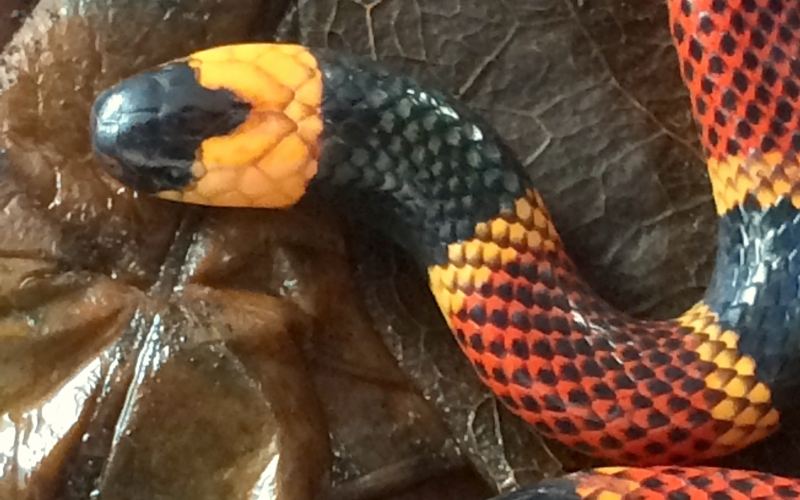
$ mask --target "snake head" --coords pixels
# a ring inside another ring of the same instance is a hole
[[[184,63],[174,63],[132,77],[101,93],[93,105],[90,125],[94,149],[111,175],[130,188],[147,193],[186,189],[195,181],[197,152],[201,144],[208,138],[230,133],[246,120],[250,106],[225,89],[208,90],[197,83],[194,70]]]
[[[318,139],[322,129],[321,110],[322,80],[314,57],[300,46],[277,44],[246,44],[212,48],[135,75],[104,91],[97,98],[92,108],[91,131],[94,151],[109,173],[120,182],[134,190],[181,202],[215,206],[286,207],[296,203],[305,193],[307,184],[317,171]]]

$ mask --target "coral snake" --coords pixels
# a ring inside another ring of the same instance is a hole
[[[800,496],[800,481],[757,472],[688,465],[736,451],[772,434],[790,405],[800,353],[800,67],[800,4],[794,0],[668,0],[671,32],[703,145],[719,221],[716,267],[704,298],[673,321],[637,320],[613,309],[579,277],[536,190],[516,157],[488,125],[458,101],[365,59],[289,44],[244,44],[210,48],[130,77],[99,95],[93,107],[91,123],[94,150],[110,174],[129,188],[179,202],[224,207],[288,208],[309,192],[397,241],[427,270],[431,290],[458,343],[478,375],[504,405],[543,434],[614,465],[546,481],[510,495],[517,499],[694,499],[795,498]]]

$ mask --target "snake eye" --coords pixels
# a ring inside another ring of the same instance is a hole
[[[119,162],[114,159],[114,158],[107,155],[99,155],[105,171],[109,174],[116,179],[120,178],[124,175],[123,169]]]

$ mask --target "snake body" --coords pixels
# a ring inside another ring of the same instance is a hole
[[[719,246],[715,271],[703,300],[672,321],[638,320],[616,310],[589,288],[568,256],[542,200],[519,161],[488,124],[456,100],[365,59],[288,44],[247,44],[211,48],[132,77],[97,96],[91,122],[95,150],[113,176],[129,187],[179,202],[217,206],[281,208],[292,206],[309,191],[403,245],[427,271],[431,290],[459,345],[480,378],[509,409],[545,435],[611,463],[666,467],[604,469],[576,474],[517,494],[519,498],[794,498],[800,494],[799,481],[743,471],[674,467],[731,453],[773,433],[790,404],[800,358],[800,167],[796,158],[800,147],[800,6],[791,0],[669,0],[670,28],[705,151],[719,222]]]

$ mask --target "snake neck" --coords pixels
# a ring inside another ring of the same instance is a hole
[[[509,149],[482,120],[459,103],[437,92],[426,89],[410,78],[391,74],[382,67],[365,60],[325,51],[315,51],[324,83],[321,111],[324,123],[321,145],[319,171],[309,187],[359,219],[363,223],[386,234],[413,254],[425,267],[448,262],[448,246],[474,237],[477,225],[501,214],[513,214],[520,199],[530,193],[530,182],[519,162]]]
[[[764,193],[729,180],[747,177],[761,187],[778,169],[764,169],[763,155],[737,156],[748,143],[742,142],[737,152],[713,156],[710,165],[717,203],[729,203],[721,215],[718,264],[706,298],[674,321],[638,321],[612,308],[583,281],[567,254],[543,202],[514,156],[487,124],[449,98],[422,88],[414,80],[390,74],[377,65],[344,56],[316,52],[324,82],[322,106],[323,127],[319,172],[309,186],[352,215],[384,232],[413,253],[428,270],[431,289],[460,346],[486,384],[510,410],[537,426],[538,430],[580,450],[624,462],[661,463],[720,456],[759,440],[775,430],[778,420],[773,389],[792,372],[789,361],[798,354],[791,343],[800,329],[797,270],[791,271],[798,254],[792,246],[795,220],[791,198],[779,194],[769,200]]]

